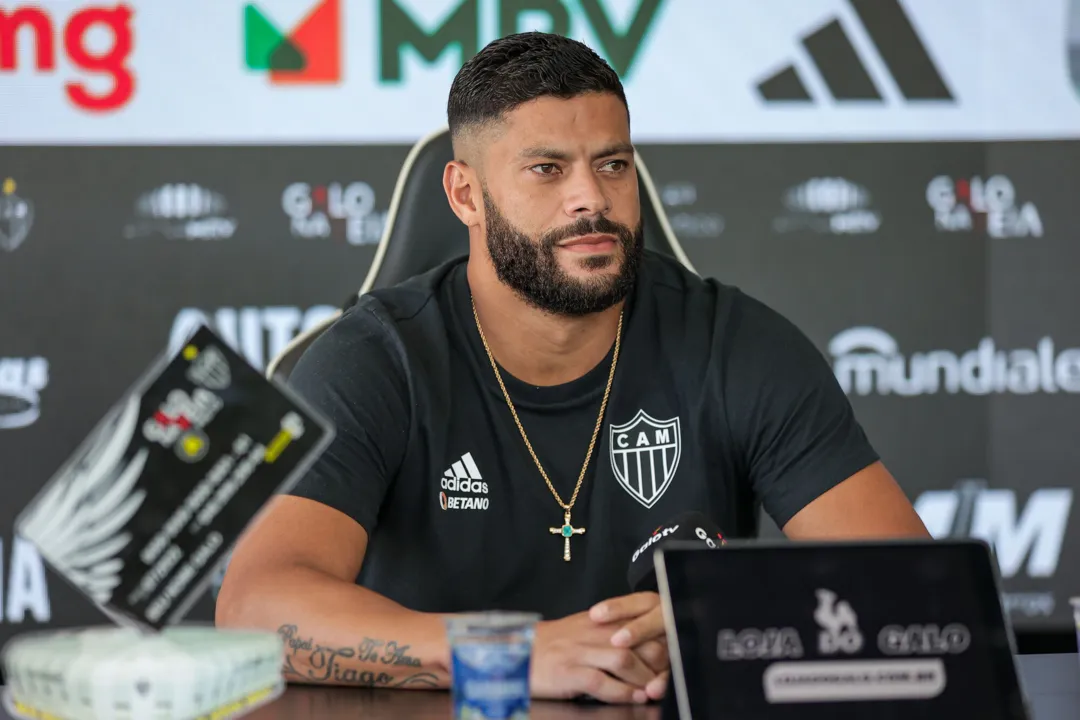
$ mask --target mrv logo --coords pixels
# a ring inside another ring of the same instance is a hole
[[[954,490],[926,491],[915,500],[915,509],[934,538],[953,537],[982,539],[994,547],[1002,576],[1007,579],[1017,576],[1022,569],[1031,578],[1050,578],[1056,572],[1065,538],[1073,497],[1073,490],[1068,488],[1044,488],[1034,491],[1020,510],[1015,491],[1007,489],[990,489],[984,480],[973,479],[961,481]]]
[[[983,395],[994,393],[1032,394],[1037,393],[1080,393],[1080,348],[1068,348],[1057,351],[1051,337],[1043,337],[1034,348],[998,350],[992,338],[984,338],[976,348],[959,355],[949,350],[936,350],[914,353],[909,358],[900,353],[898,342],[888,333],[877,327],[852,327],[837,334],[829,343],[835,375],[845,393],[914,396],[940,393]]]
[[[491,40],[521,31],[538,30],[578,38],[591,35],[596,38],[595,48],[624,80],[633,66],[646,37],[652,28],[663,0],[610,3],[603,0],[548,0],[487,2],[480,0],[463,0],[421,3],[417,0],[380,0],[378,4],[379,80],[384,83],[402,81],[405,56],[419,57],[433,65],[452,47],[456,53],[452,67],[454,72]],[[613,4],[620,10],[629,7],[629,13],[613,12]],[[409,11],[421,7],[428,11],[422,13]],[[430,12],[432,6],[437,6],[442,12]],[[495,29],[494,37],[487,29]]]
[[[493,39],[521,31],[538,30],[587,40],[625,80],[637,59],[644,41],[654,24],[664,0],[524,0],[378,0],[363,5],[374,10],[372,21],[377,43],[377,82],[399,83],[406,79],[405,67],[421,62],[446,68],[446,58],[454,72]],[[269,71],[272,84],[338,83],[343,65],[342,10],[354,5],[343,0],[324,0],[307,10],[290,30],[283,30],[277,21],[256,3],[244,6],[245,62],[248,70]],[[288,5],[279,0],[270,4],[286,9]]]

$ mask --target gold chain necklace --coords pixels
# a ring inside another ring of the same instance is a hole
[[[623,314],[620,313],[613,357],[610,371],[596,424],[589,445],[586,457],[569,503],[563,501],[554,487],[538,458],[528,438],[504,383],[496,362],[490,350],[479,319],[474,301],[472,301],[473,314],[484,347],[506,402],[527,448],[535,464],[557,502],[564,509],[564,522],[562,526],[548,528],[551,534],[560,535],[564,540],[563,560],[568,562],[571,560],[570,543],[571,536],[584,534],[585,527],[576,528],[571,525],[571,511],[580,491],[602,423],[612,385],[620,350]]]

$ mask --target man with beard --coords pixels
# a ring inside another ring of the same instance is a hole
[[[641,209],[626,99],[617,74],[585,45],[554,35],[527,32],[494,41],[462,67],[450,91],[448,114],[455,156],[443,172],[447,200],[470,232],[470,254],[395,287],[366,294],[312,345],[292,373],[291,384],[337,425],[335,442],[295,489],[275,501],[237,546],[221,588],[217,612],[219,624],[275,628],[288,639],[287,678],[298,682],[410,687],[447,687],[449,658],[443,622],[445,614],[488,609],[541,612],[530,682],[535,697],[564,698],[586,695],[608,702],[643,702],[663,695],[669,667],[657,594],[627,592],[626,567],[633,552],[657,525],[687,510],[702,511],[733,536],[748,533],[747,517],[758,502],[791,538],[926,537],[924,526],[869,444],[823,356],[789,321],[736,289],[695,275],[671,258],[643,250]]]

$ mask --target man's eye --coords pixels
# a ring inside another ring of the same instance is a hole
[[[628,166],[628,162],[624,160],[613,160],[604,164],[603,168],[609,171],[620,171],[626,169]]]
[[[543,175],[550,175],[554,173],[557,169],[556,165],[551,163],[542,164],[533,166],[532,170],[537,173]]]

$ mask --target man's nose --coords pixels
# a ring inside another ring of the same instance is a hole
[[[567,196],[566,210],[567,214],[573,217],[584,215],[589,216],[606,214],[610,209],[610,200],[598,177],[591,170],[577,172],[569,179],[569,192]]]

